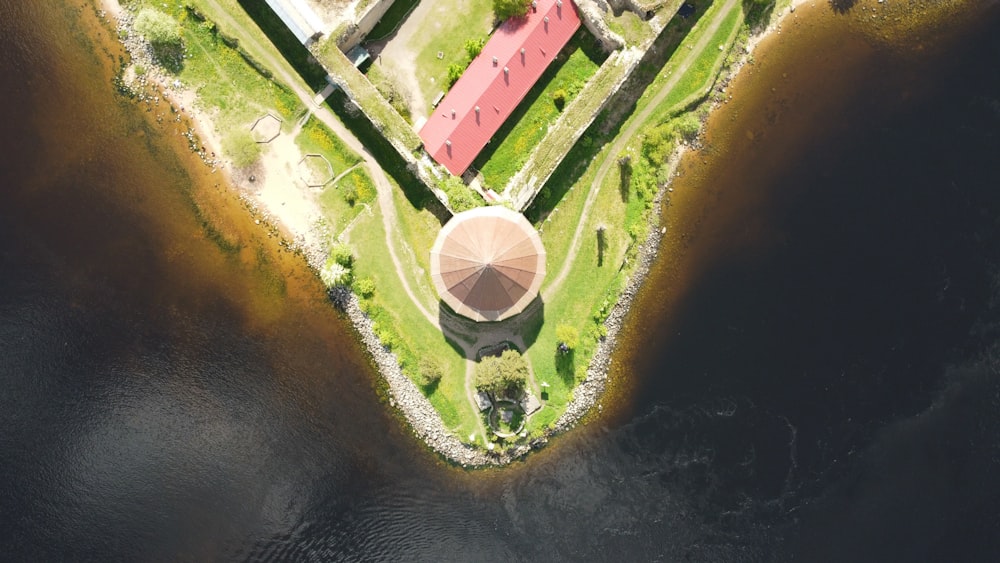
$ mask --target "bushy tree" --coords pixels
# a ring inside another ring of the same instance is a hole
[[[449,66],[447,70],[447,75],[449,87],[455,84],[465,71],[466,66],[458,63],[454,63]]]
[[[497,20],[504,21],[512,17],[522,17],[526,15],[531,5],[531,0],[493,0],[493,11]]]
[[[181,43],[181,37],[178,23],[170,16],[157,10],[149,8],[143,8],[138,14],[134,23],[135,30],[154,46],[170,46],[179,47]]]
[[[564,107],[566,102],[567,94],[565,89],[560,88],[556,90],[552,93],[553,102],[557,109],[561,111]]]
[[[355,281],[354,288],[359,295],[364,298],[369,298],[373,296],[376,288],[374,280],[368,277]]]
[[[701,126],[701,123],[696,114],[689,112],[676,120],[676,129],[678,134],[685,140],[689,142],[694,140],[697,136]]]
[[[476,58],[481,52],[485,45],[486,41],[484,38],[466,40],[464,47],[470,61]]]
[[[496,396],[518,396],[524,388],[528,374],[528,366],[523,357],[516,350],[506,350],[499,356],[488,356],[482,359],[476,367],[475,374],[475,381],[477,389],[491,393]]]
[[[353,265],[354,257],[350,247],[342,243],[337,243],[331,248],[330,259],[334,262],[346,268],[351,268]]]
[[[459,177],[449,176],[442,182],[441,186],[448,197],[448,203],[452,210],[456,213],[469,210],[483,205],[483,201],[472,189],[465,185]]]
[[[677,139],[677,134],[671,122],[667,122],[648,129],[644,137],[642,145],[642,151],[645,158],[654,166],[658,166],[664,163],[674,148],[674,145]]]
[[[579,331],[575,327],[568,325],[558,325],[556,328],[556,336],[558,343],[558,349],[560,353],[567,353],[575,349],[579,344]]]
[[[418,366],[418,381],[421,386],[426,387],[431,387],[439,383],[443,375],[443,368],[438,360],[429,356],[423,356],[420,360]]]

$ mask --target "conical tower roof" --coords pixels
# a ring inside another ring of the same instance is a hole
[[[545,252],[538,233],[521,214],[500,206],[478,208],[455,215],[441,230],[431,251],[431,275],[439,296],[456,312],[477,321],[499,321],[519,313],[536,297],[545,274]]]

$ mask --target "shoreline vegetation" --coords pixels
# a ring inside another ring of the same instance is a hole
[[[620,128],[601,137],[602,146],[591,149],[589,135],[579,141],[590,161],[561,194],[539,194],[555,202],[525,211],[540,232],[552,230],[564,246],[558,254],[573,257],[568,228],[582,229],[597,192],[618,191],[613,185],[645,181],[647,191],[622,208],[636,227],[625,234],[632,242],[616,241],[624,261],[605,289],[596,311],[583,312],[596,326],[583,338],[589,343],[569,353],[570,369],[554,393],[557,407],[512,445],[495,449],[480,419],[476,428],[455,412],[455,400],[426,389],[440,385],[437,381],[421,386],[403,367],[413,371],[415,351],[402,344],[392,325],[404,322],[371,297],[387,284],[377,268],[356,261],[350,248],[381,233],[379,243],[388,247],[387,269],[396,268],[418,318],[421,314],[441,331],[449,318],[432,306],[435,295],[419,277],[403,279],[402,269],[424,272],[423,248],[407,239],[427,239],[444,220],[431,202],[421,200],[378,165],[358,138],[324,116],[334,102],[311,106],[308,79],[283,73],[261,48],[240,48],[241,60],[229,60],[231,51],[213,52],[205,37],[222,35],[210,19],[202,19],[195,29],[186,31],[187,50],[202,49],[199,63],[179,49],[170,60],[169,42],[155,46],[134,29],[143,1],[99,0],[131,58],[118,75],[119,89],[140,101],[166,101],[193,126],[186,135],[190,146],[208,166],[223,173],[258,224],[289,237],[288,247],[300,253],[326,283],[335,275],[355,278],[353,290],[342,278],[330,284],[330,299],[352,322],[386,385],[390,403],[431,449],[461,467],[504,465],[545,444],[549,438],[572,428],[591,413],[600,412],[613,351],[632,302],[645,281],[667,227],[660,225],[661,207],[668,204],[676,167],[687,148],[696,144],[701,124],[715,107],[726,100],[728,83],[751,58],[759,41],[778,30],[784,18],[807,0],[784,0],[765,6],[762,28],[751,33],[741,11],[756,0],[719,0],[708,8],[730,9],[700,45],[716,53],[698,65],[686,66],[674,77],[673,56],[655,74],[630,115],[619,117]],[[314,167],[303,173],[306,154],[323,154],[332,176],[324,187],[302,190],[287,179],[290,175],[319,174]],[[239,125],[269,115],[274,122],[271,142],[236,133]],[[246,97],[227,97],[196,82],[216,72],[245,91]],[[474,363],[467,348],[478,343],[474,340],[439,344],[465,350],[465,359],[443,362],[445,370],[471,373]],[[551,363],[554,350],[535,344],[536,350],[520,349],[525,358],[538,364],[531,376],[552,382],[539,361],[543,353]],[[619,163],[586,193],[571,194],[574,185],[586,185],[595,176],[589,169],[612,159]],[[650,138],[658,134],[668,139],[654,156],[660,164],[648,169]],[[400,219],[398,207],[417,199],[416,212]],[[646,97],[663,84],[673,86],[652,102]],[[675,53],[683,53],[683,41],[699,39],[694,32],[679,41]],[[466,395],[451,382],[450,397]],[[254,96],[268,96],[268,104],[255,104]],[[672,91],[691,92],[679,100],[671,96]],[[205,101],[213,96],[226,97],[214,105]],[[240,43],[231,38],[223,40],[229,48]],[[547,309],[545,323],[556,325]],[[560,204],[573,209],[558,214]],[[603,235],[603,223],[598,223],[598,239]],[[564,225],[575,217],[580,226]],[[550,277],[560,268],[550,266]]]

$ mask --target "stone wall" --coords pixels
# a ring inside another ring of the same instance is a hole
[[[365,8],[364,12],[359,15],[336,40],[338,41],[338,47],[345,53],[360,43],[381,19],[393,4],[395,0],[373,0],[371,4]]]
[[[611,30],[606,23],[604,16],[608,9],[607,4],[593,0],[575,0],[582,23],[601,44],[605,51],[610,52],[620,49],[625,45],[624,39],[619,35]]]

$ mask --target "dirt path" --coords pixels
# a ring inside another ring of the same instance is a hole
[[[616,161],[615,157],[644,125],[646,121],[668,95],[680,79],[688,70],[705,48],[714,34],[722,24],[728,13],[737,5],[737,0],[726,0],[725,4],[718,10],[699,40],[691,49],[687,50],[685,58],[672,73],[668,79],[640,113],[633,116],[628,127],[618,135],[598,170],[584,205],[584,209],[570,244],[570,250],[558,274],[543,292],[544,299],[549,302],[559,289],[570,271],[580,249],[582,236],[592,207],[607,175]]]
[[[328,127],[354,151],[361,155],[366,169],[376,185],[386,236],[387,248],[404,290],[415,305],[433,326],[440,329],[436,315],[431,314],[413,292],[406,278],[406,270],[398,256],[395,240],[396,228],[398,218],[392,195],[393,186],[383,170],[374,157],[353,133],[325,106],[316,107],[313,103],[314,93],[306,86],[298,75],[283,58],[279,60],[257,42],[253,34],[248,32],[214,0],[207,0],[223,25],[237,31],[245,48],[248,47],[269,68],[274,70],[277,78],[292,89],[307,109]]]
[[[419,53],[417,46],[413,45],[415,37],[427,31],[423,29],[423,22],[433,10],[435,2],[419,2],[395,33],[391,40],[387,42],[381,50],[375,64],[386,63],[386,74],[393,78],[398,78],[401,86],[407,89],[411,96],[409,101],[412,120],[415,124],[421,119],[426,119],[428,105],[416,76],[416,66],[413,62]]]
[[[325,106],[316,107],[313,103],[314,94],[285,60],[274,57],[214,0],[207,0],[223,24],[239,33],[245,47],[259,57],[265,65],[274,70],[277,79],[289,86],[300,99],[309,112],[326,125],[354,151],[361,155],[364,166],[376,185],[377,197],[386,238],[386,247],[405,293],[431,325],[445,333],[455,334],[456,326],[442,326],[437,315],[427,309],[411,288],[408,279],[409,270],[400,259],[396,240],[398,233],[396,226],[399,221],[392,192],[393,186],[375,158],[352,132]],[[607,154],[616,155],[634,135],[666,96],[704,48],[737,0],[726,0],[702,37],[642,112],[635,116],[628,128],[620,134]],[[582,234],[591,209],[602,184],[616,159],[608,156],[600,166],[570,246],[570,251],[558,275],[542,294],[548,301],[565,280],[578,253]],[[473,380],[476,350],[483,345],[497,342],[498,331],[487,329],[477,335],[474,342],[466,344],[452,337],[462,348],[466,356],[465,389],[468,401],[476,416],[478,429],[483,437],[487,435],[475,401]],[[406,31],[407,35],[397,35],[395,43],[406,46],[416,31],[415,27]],[[540,388],[531,369],[529,385],[536,394],[540,393]],[[418,5],[418,11],[426,4],[430,10],[431,2]],[[416,86],[414,103],[421,90]],[[419,21],[415,12],[409,19]],[[521,341],[513,333],[510,340]],[[417,81],[410,71],[412,82]],[[405,24],[399,33],[404,33]]]

